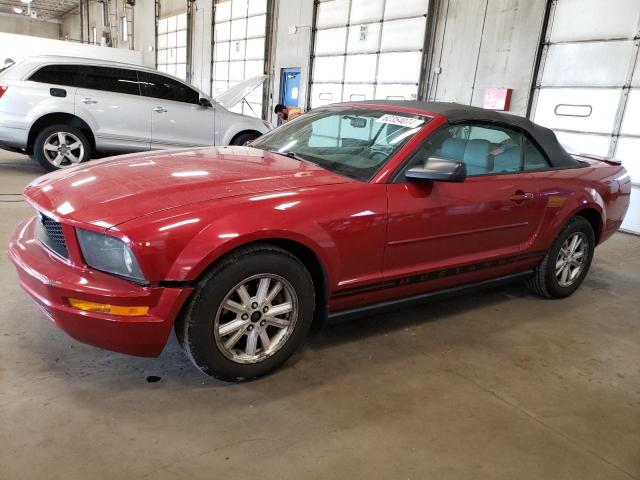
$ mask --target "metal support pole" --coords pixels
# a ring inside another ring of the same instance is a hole
[[[86,0],[86,14],[87,20],[86,24],[87,28],[87,43],[90,43],[91,34],[90,19],[90,14],[89,9],[90,5],[89,4],[89,0]]]
[[[264,62],[264,68],[263,72],[268,75],[271,73],[273,64],[272,51],[272,46],[274,43],[273,35],[276,30],[274,23],[275,14],[274,13],[276,6],[275,0],[268,0],[267,5],[265,39]],[[271,78],[266,85],[263,84],[262,118],[267,119],[269,118],[270,106],[270,97],[271,87],[274,83],[275,79]]]
[[[439,11],[440,0],[430,0],[429,2],[427,15],[424,44],[423,49],[422,66],[418,90],[418,100],[427,101],[428,94],[430,87],[430,73],[432,68],[433,50],[435,43],[435,37],[437,18]]]
[[[536,96],[536,92],[540,82],[542,70],[542,67],[548,46],[548,35],[550,32],[549,24],[555,4],[555,0],[547,0],[545,8],[545,11],[538,49],[532,77],[530,92],[526,112],[526,118],[531,118],[534,103]]]
[[[318,10],[319,0],[314,0],[314,5],[312,22],[310,48],[310,54],[309,63],[307,84],[306,99],[306,109],[309,110],[311,109],[311,91],[313,74],[314,62],[314,55],[316,36],[317,12]]]
[[[192,70],[193,60],[193,35],[195,31],[194,24],[195,24],[194,5],[194,0],[187,0],[187,30],[186,65],[186,82],[191,84],[193,74]]]
[[[79,38],[80,43],[83,43],[84,27],[84,2],[80,0],[79,6],[80,26],[80,40]]]

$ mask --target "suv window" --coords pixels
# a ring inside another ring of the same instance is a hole
[[[139,75],[142,87],[142,93],[144,96],[167,100],[193,104],[198,104],[200,96],[197,91],[178,81],[162,75],[140,71]]]
[[[89,89],[134,95],[140,95],[140,87],[136,71],[127,69],[107,67],[83,65],[78,67],[78,73],[82,76],[81,83],[81,87]]]
[[[67,86],[78,86],[78,79],[77,66],[73,65],[49,65],[41,68],[30,76],[28,80],[36,82]]]
[[[546,159],[536,146],[527,139],[525,135],[509,128],[492,125],[462,124],[441,129],[430,137],[420,148],[409,163],[408,169],[432,156],[452,159],[466,163],[467,176],[488,175],[521,172],[523,167],[527,170],[539,170],[548,167]]]

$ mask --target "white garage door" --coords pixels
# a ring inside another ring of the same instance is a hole
[[[310,105],[313,108],[331,103],[372,99],[402,99],[409,100],[417,98],[422,62],[422,50],[424,45],[428,0],[320,0],[316,7],[316,17]]]
[[[158,24],[157,51],[157,69],[175,76],[186,81],[187,40],[187,13],[177,15],[168,17],[159,20]]]
[[[533,120],[555,130],[561,143],[572,153],[589,153],[620,158],[629,172],[633,183],[632,203],[622,228],[640,234],[640,60],[638,56],[640,15],[640,0],[558,0],[551,12],[534,105]]]
[[[215,3],[214,8],[214,54],[212,84],[212,91],[214,97],[243,80],[263,74],[265,69],[264,60],[266,31],[267,5],[267,0],[226,0]],[[263,88],[257,88],[247,98],[248,106],[244,102],[231,109],[236,112],[258,117],[262,117]]]

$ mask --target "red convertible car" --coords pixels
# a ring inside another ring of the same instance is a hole
[[[559,299],[574,293],[588,272],[595,247],[617,231],[629,204],[630,178],[618,161],[586,155],[569,156],[551,131],[515,116],[453,104],[379,101],[335,105],[317,109],[261,137],[249,147],[226,147],[128,155],[46,175],[29,184],[24,195],[38,213],[18,226],[9,246],[9,256],[17,268],[20,283],[55,324],[82,342],[133,355],[158,356],[173,327],[190,360],[204,373],[233,380],[261,376],[282,364],[298,347],[314,322],[420,301],[432,295],[522,278],[540,296]]]

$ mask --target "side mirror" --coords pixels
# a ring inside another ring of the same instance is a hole
[[[405,177],[410,181],[433,181],[456,182],[463,182],[466,177],[466,166],[463,162],[450,159],[435,157],[430,157],[422,164],[407,170]]]
[[[212,108],[213,106],[211,102],[206,98],[203,97],[199,99],[199,105],[204,108]]]

